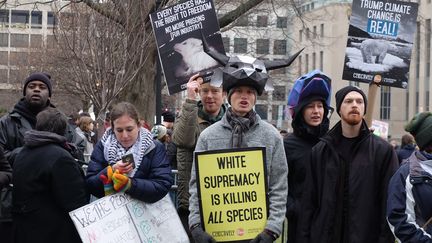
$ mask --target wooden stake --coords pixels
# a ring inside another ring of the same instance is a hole
[[[368,98],[367,96],[368,101],[367,112],[366,110],[365,119],[367,124],[369,128],[372,126],[373,115],[375,103],[376,96],[379,86],[380,81],[381,83],[381,75],[375,75],[374,78],[373,82],[369,83]]]

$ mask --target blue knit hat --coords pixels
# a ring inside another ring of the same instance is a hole
[[[40,81],[44,83],[47,87],[49,92],[49,97],[51,97],[52,93],[52,88],[51,77],[49,74],[41,72],[36,72],[34,73],[33,73],[26,79],[24,83],[23,93],[24,97],[26,94],[26,88],[29,83],[33,81]]]

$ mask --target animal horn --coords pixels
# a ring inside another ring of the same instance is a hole
[[[281,60],[264,60],[264,63],[267,70],[271,70],[278,69],[280,68],[289,66],[304,49],[304,48],[302,49],[287,59]]]
[[[207,42],[205,37],[202,31],[201,32],[201,36],[203,45],[203,49],[205,53],[206,53],[214,59],[220,64],[224,66],[228,63],[229,59],[229,57],[224,54],[220,53],[214,49],[210,49]]]

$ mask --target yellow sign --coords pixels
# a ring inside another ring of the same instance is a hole
[[[197,186],[199,199],[202,224],[206,232],[210,234],[216,241],[220,242],[246,240],[255,238],[265,227],[268,213],[267,208],[268,203],[267,194],[267,185],[265,163],[265,148],[256,147],[254,148],[246,148],[208,151],[195,153],[195,162],[197,174]]]

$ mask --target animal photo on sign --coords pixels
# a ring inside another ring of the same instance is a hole
[[[182,56],[180,64],[175,71],[175,77],[186,77],[203,70],[206,70],[214,67],[218,65],[216,61],[203,51],[203,47],[202,40],[197,38],[192,37],[175,44],[173,50]]]

